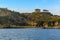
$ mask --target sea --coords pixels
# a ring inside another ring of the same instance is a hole
[[[0,29],[0,40],[60,40],[60,29],[47,29],[35,28],[22,28],[20,29]]]

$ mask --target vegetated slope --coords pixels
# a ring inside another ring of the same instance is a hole
[[[5,8],[0,8],[0,24],[9,24],[7,23],[11,24],[15,24],[21,22],[26,22],[26,20],[27,19],[23,18],[23,16],[20,16],[22,15],[18,12],[12,11]]]
[[[0,8],[0,24],[7,24],[18,25],[22,26],[29,25],[30,26],[31,24],[31,26],[35,25],[40,21],[46,21],[46,22],[59,20],[60,18],[60,16],[55,16],[49,12],[44,12],[34,13],[36,12],[28,13],[21,13],[14,11],[9,10],[6,8]]]

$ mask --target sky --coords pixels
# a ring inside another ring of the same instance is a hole
[[[34,9],[38,8],[42,10],[45,9],[50,10],[48,11],[55,15],[60,15],[60,0],[0,0],[0,8],[8,8],[8,9],[17,11],[22,13],[23,12],[33,12],[34,10]]]

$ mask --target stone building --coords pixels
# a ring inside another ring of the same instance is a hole
[[[40,9],[35,9],[35,13],[40,13]]]

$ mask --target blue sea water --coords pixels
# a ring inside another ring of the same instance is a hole
[[[24,29],[0,29],[0,40],[60,40],[60,29],[46,29],[34,28],[26,28]]]

